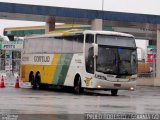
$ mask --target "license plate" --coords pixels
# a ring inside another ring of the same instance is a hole
[[[121,84],[114,84],[115,87],[121,87]]]

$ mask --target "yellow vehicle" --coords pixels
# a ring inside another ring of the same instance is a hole
[[[85,31],[76,31],[72,30],[67,32],[59,33],[54,33],[50,35],[42,35],[38,36],[26,37],[24,43],[24,50],[22,54],[21,71],[21,79],[27,82],[31,82],[33,88],[38,88],[44,85],[48,85],[69,86],[73,87],[76,93],[81,93],[83,90],[83,88],[89,89],[106,90],[111,90],[111,95],[117,95],[118,89],[125,89],[127,90],[134,89],[136,85],[137,71],[137,55],[135,41],[134,37],[131,35],[122,33],[106,31],[93,31],[89,30]]]

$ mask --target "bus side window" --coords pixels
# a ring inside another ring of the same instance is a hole
[[[83,45],[84,35],[80,35],[76,36],[74,41],[73,44],[73,49],[74,53],[82,53],[83,51]]]
[[[92,44],[94,41],[94,35],[90,34],[88,34],[86,35],[85,48],[85,60],[86,72],[94,74],[94,58],[93,57],[94,53]]]

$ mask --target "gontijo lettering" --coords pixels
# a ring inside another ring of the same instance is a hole
[[[34,56],[34,62],[49,62],[50,60],[50,56]]]

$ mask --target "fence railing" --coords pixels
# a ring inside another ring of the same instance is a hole
[[[138,77],[143,78],[155,78],[156,76],[156,60],[155,60],[151,62],[143,61],[139,61],[138,64]]]

